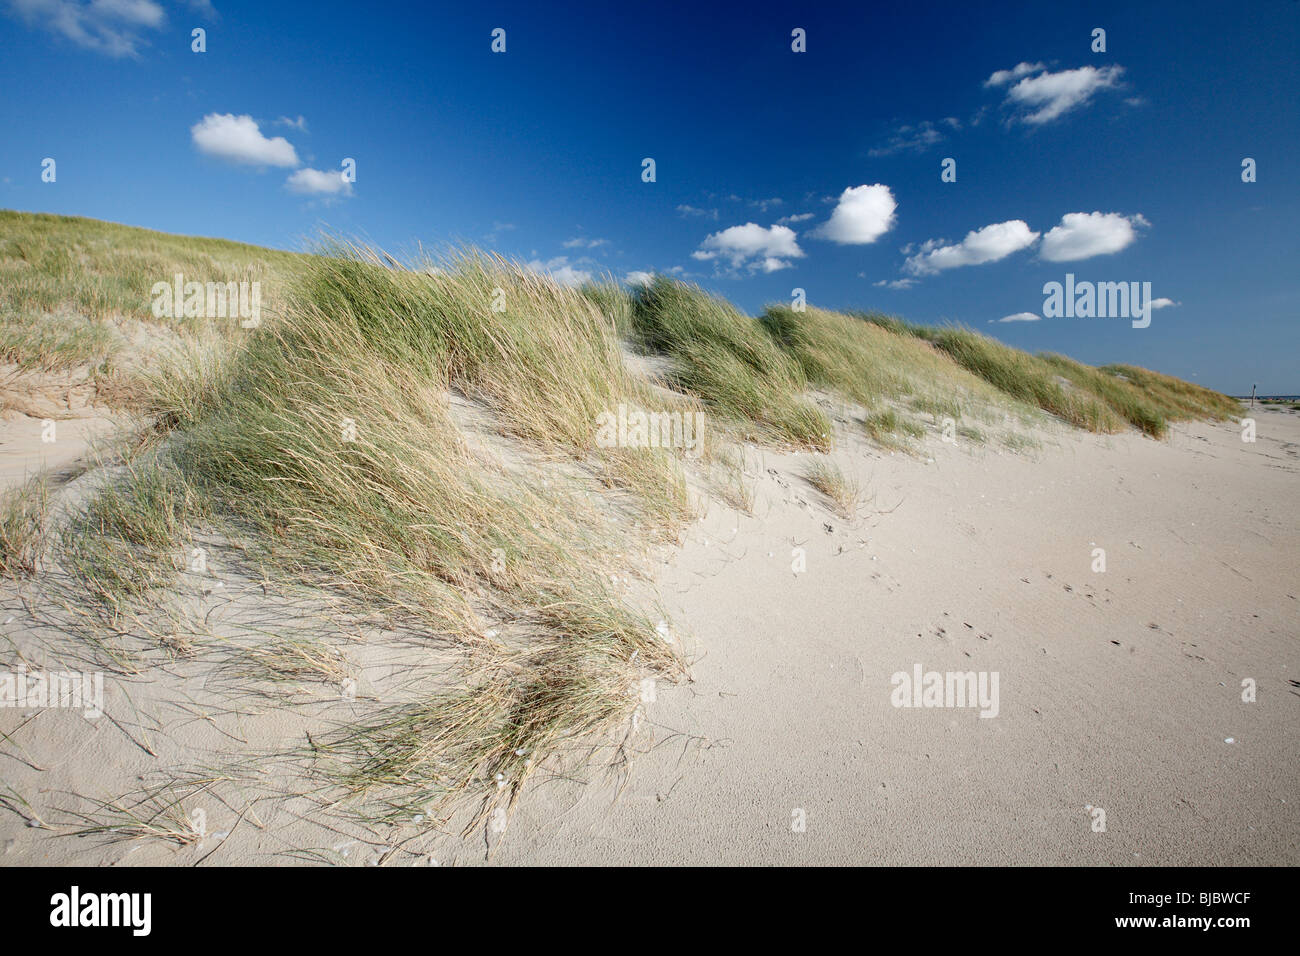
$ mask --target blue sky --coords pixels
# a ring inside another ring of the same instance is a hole
[[[399,252],[456,241],[480,243],[576,282],[588,274],[675,271],[753,311],[802,287],[813,305],[881,309],[921,323],[962,322],[1024,349],[1060,351],[1090,363],[1130,361],[1232,392],[1300,393],[1300,111],[1300,2],[1261,0],[1232,4],[817,4],[577,4],[413,4],[0,0],[0,207],[95,217],[149,228],[301,249],[323,224]],[[1124,318],[1044,318],[1044,285],[1070,274],[1092,282],[1150,282],[1152,298],[1169,300],[1143,329]],[[191,52],[193,28],[206,29],[206,53]],[[56,182],[41,181],[43,158],[56,159]],[[940,181],[943,159],[956,160],[956,182]],[[1244,158],[1256,160],[1256,182],[1241,181]],[[505,29],[505,53],[491,51],[493,29]],[[355,183],[342,180],[342,159],[356,160]],[[792,51],[793,29],[806,30],[806,52]],[[655,182],[642,182],[643,158],[655,159]],[[1105,29],[1106,52],[1092,51],[1096,27]]]

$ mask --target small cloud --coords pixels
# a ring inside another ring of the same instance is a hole
[[[815,213],[803,213],[799,214],[794,214],[782,217],[776,220],[776,224],[787,225],[792,224],[808,220],[814,217]]]
[[[186,0],[187,6],[192,10],[200,14],[210,20],[219,20],[220,16],[210,0]]]
[[[498,241],[500,233],[510,231],[516,228],[515,224],[506,222],[494,222],[491,231],[483,236],[483,240],[487,243],[494,244]]]
[[[676,206],[676,211],[682,216],[686,218],[709,218],[717,222],[719,216],[719,211],[715,208],[700,208],[685,204]]]
[[[1031,245],[1038,239],[1039,233],[1032,231],[1022,219],[988,225],[970,232],[960,243],[951,244],[941,240],[931,240],[921,244],[917,252],[905,261],[905,270],[916,276],[934,274],[948,269],[997,261]]]
[[[625,281],[628,285],[637,286],[647,286],[653,281],[653,274],[645,271],[632,271],[627,274]]]
[[[826,239],[839,244],[870,244],[894,226],[897,203],[889,187],[882,184],[874,184],[845,188],[829,220],[808,234],[812,237]]]
[[[1159,309],[1177,306],[1182,304],[1166,297],[1161,297],[1150,302],[1150,309]]]
[[[692,255],[696,260],[711,261],[721,258],[729,262],[730,266],[737,269],[746,264],[751,271],[773,272],[789,267],[791,258],[802,258],[805,254],[798,245],[795,232],[785,225],[775,225],[765,228],[752,222],[735,226],[707,236]]]
[[[1022,62],[1011,69],[995,71],[985,82],[985,87],[995,87],[1002,86],[1014,80],[1019,79],[1029,74],[1046,70],[1046,64],[1039,62],[1034,63]]]
[[[1149,222],[1141,215],[1127,216],[1118,213],[1082,212],[1063,215],[1060,225],[1054,227],[1044,236],[1040,254],[1043,259],[1054,262],[1074,261],[1121,251],[1137,239],[1137,228],[1150,226]]]
[[[295,120],[285,116],[279,117],[274,123],[274,125],[281,126],[286,126],[307,133],[307,123],[304,116],[299,115]]]
[[[1056,72],[1043,72],[1033,76],[1027,76],[1008,89],[1004,103],[1015,111],[1015,119],[1030,125],[1039,125],[1053,121],[1068,112],[1087,103],[1098,91],[1118,86],[1123,72],[1123,66],[1112,64],[1098,68],[1090,66]]]
[[[578,237],[566,241],[562,244],[564,248],[571,248],[594,249],[609,244],[609,240],[602,238],[591,239]]]
[[[747,204],[751,207],[759,209],[761,213],[766,213],[769,208],[781,206],[785,202],[780,198],[772,198],[770,199],[750,200]]]
[[[299,159],[293,146],[282,137],[268,138],[261,133],[257,123],[248,115],[214,114],[205,117],[191,128],[193,143],[201,153],[231,162],[265,166],[292,167],[299,165]]]
[[[161,29],[165,24],[166,16],[162,6],[152,0],[92,0],[86,4],[79,0],[11,0],[9,7],[12,14],[24,20],[29,26],[59,35],[78,46],[114,57],[136,57],[141,44],[147,43],[142,36],[143,31]]]
[[[994,322],[1001,323],[1026,322],[1040,321],[1042,316],[1038,314],[1029,312],[1020,312],[1005,316],[999,319],[989,320],[990,324]]]
[[[873,157],[882,157],[903,151],[922,152],[947,138],[933,122],[923,121],[917,125],[902,125],[890,136],[885,145],[871,149],[867,155]],[[951,128],[961,125],[955,119],[949,118],[944,124],[957,124]]]
[[[545,262],[535,259],[527,263],[528,268],[540,273],[549,274],[554,280],[562,285],[575,287],[583,285],[591,281],[593,274],[589,271],[577,268],[570,264],[567,257],[561,256],[550,259]]]
[[[287,187],[295,193],[313,195],[352,195],[352,187],[350,182],[344,179],[341,170],[329,172],[308,168],[304,168],[291,173],[286,182]]]
[[[873,283],[873,287],[880,287],[898,290],[904,290],[912,287],[917,284],[918,280],[910,278],[902,278],[895,280],[880,280]]]

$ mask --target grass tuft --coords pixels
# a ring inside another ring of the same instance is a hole
[[[47,534],[47,519],[49,507],[49,490],[45,479],[37,477],[5,491],[0,497],[0,576],[12,579],[28,577],[35,573],[45,549]]]
[[[635,330],[641,347],[668,355],[674,362],[674,385],[696,396],[730,420],[746,440],[790,445],[828,451],[832,427],[824,415],[802,395],[807,383],[799,367],[767,336],[757,321],[697,287],[659,276],[635,292],[633,315]]]
[[[888,447],[903,447],[903,443],[897,440],[899,435],[917,440],[925,435],[925,428],[920,424],[891,408],[886,409],[868,414],[863,422],[863,426],[873,440]]]
[[[862,495],[861,488],[856,479],[846,475],[840,467],[828,459],[818,458],[811,463],[805,476],[807,481],[830,500],[839,516],[850,520],[854,517]]]

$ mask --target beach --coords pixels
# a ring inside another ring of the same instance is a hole
[[[844,520],[801,478],[809,455],[750,448],[744,464],[756,487],[752,515],[713,502],[676,547],[655,551],[653,582],[691,666],[689,681],[655,681],[617,756],[608,747],[578,773],[538,774],[503,824],[419,832],[341,822],[292,792],[292,777],[270,761],[251,775],[280,781],[282,794],[224,780],[183,805],[204,808],[205,836],[188,843],[58,836],[8,813],[0,820],[4,864],[256,864],[320,850],[344,865],[841,864],[1295,865],[1300,854],[1296,628],[1300,414],[1261,407],[1253,444],[1234,422],[1178,424],[1164,442],[1131,433],[1102,436],[1045,423],[1037,432],[1038,447],[1015,453],[929,436],[918,454],[892,453],[851,437],[832,456],[860,480],[866,499],[856,520]],[[218,752],[272,750],[331,722],[320,714],[258,706],[227,710],[201,657],[144,680],[109,681],[105,720],[54,710],[0,709],[0,726],[11,742],[4,782],[42,812],[79,794],[126,792],[160,766],[211,767]],[[997,674],[998,707],[896,706],[892,677],[924,672]],[[9,622],[5,638],[35,660],[49,644]],[[376,671],[393,672],[391,650],[374,656]]]

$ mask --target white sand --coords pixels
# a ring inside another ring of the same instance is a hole
[[[1166,443],[1131,434],[1105,438],[1052,428],[1040,452],[1018,455],[925,439],[931,462],[850,442],[835,454],[875,499],[855,524],[834,517],[800,476],[809,456],[750,455],[758,502],[751,518],[716,505],[661,568],[662,599],[696,658],[693,683],[659,688],[627,779],[603,776],[584,788],[563,780],[536,780],[501,838],[423,836],[386,862],[481,863],[491,841],[494,863],[1295,864],[1300,861],[1300,691],[1300,606],[1300,415],[1258,410],[1259,440],[1246,445],[1235,424],[1177,426]],[[0,750],[0,780],[45,813],[69,789],[106,796],[132,788],[153,768],[205,761],[237,736],[251,750],[300,742],[314,715],[253,708],[233,720],[204,695],[206,665],[198,660],[147,686],[132,685],[132,708],[110,694],[112,716],[89,733],[77,715],[0,709],[0,729],[14,738]],[[232,835],[180,850],[161,843],[111,844],[26,827],[20,810],[0,813],[0,863],[287,863],[302,848],[347,848],[349,865],[381,859],[365,835],[296,801],[263,801],[241,819],[238,792],[226,790],[231,806],[210,802],[208,829]],[[890,677],[919,663],[928,671],[998,671],[1000,713],[984,720],[973,710],[892,707]],[[368,648],[376,686],[400,673],[400,656]],[[37,654],[34,635],[7,628],[1,650]],[[806,548],[807,572],[791,573],[791,548]],[[1093,832],[1088,806],[1105,810],[1105,832]],[[1257,702],[1241,701],[1243,678],[1257,681]],[[1092,571],[1094,546],[1106,549],[1106,573]],[[132,740],[146,724],[155,758]],[[796,809],[806,814],[805,832],[791,829]]]
[[[782,499],[817,496],[795,479],[787,491],[766,475],[755,519],[715,512],[663,576],[670,612],[693,627],[699,659],[691,686],[659,688],[652,716],[661,744],[638,760],[616,808],[608,788],[573,805],[570,789],[556,786],[522,807],[494,859],[503,863],[1226,864],[1300,863],[1300,639],[1300,415],[1258,411],[1259,441],[1246,445],[1235,424],[1176,426],[1168,443],[1130,435],[1104,438],[1061,430],[1037,460],[929,443],[935,464],[858,449],[844,452],[883,511],[856,527]],[[928,670],[1000,672],[1000,714],[983,720],[972,710],[894,708],[889,677],[919,662]],[[807,573],[791,574],[792,542],[807,548]],[[766,460],[787,481],[799,458]],[[1242,703],[1242,678],[1257,681],[1258,701]],[[1105,832],[1093,832],[1089,806],[1105,810]],[[1092,572],[1094,546],[1105,548],[1107,572]],[[791,829],[796,808],[806,811],[806,832]]]

